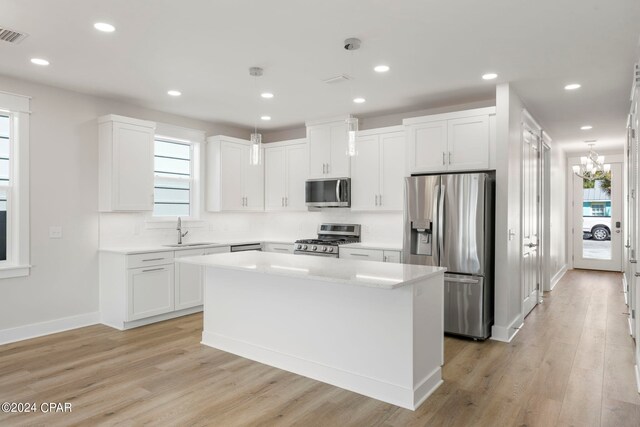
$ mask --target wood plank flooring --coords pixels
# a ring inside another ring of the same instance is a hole
[[[199,345],[202,316],[194,315],[124,332],[101,326],[94,326],[12,344],[0,346],[0,402],[72,402],[72,413],[0,414],[0,425],[65,425],[244,426],[552,426],[640,426],[640,396],[637,392],[633,370],[633,348],[626,321],[620,274],[571,270],[530,316],[512,343],[480,342],[450,338],[445,339],[444,384],[415,413],[325,384]]]

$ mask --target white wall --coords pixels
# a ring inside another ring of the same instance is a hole
[[[491,338],[508,342],[513,336],[522,322],[521,251],[520,244],[522,228],[521,203],[521,128],[523,104],[519,97],[508,84],[499,84],[496,90],[496,144],[496,211],[495,254],[497,261],[495,271],[495,319]]]
[[[549,266],[550,276],[552,280],[550,284],[551,288],[567,268],[567,225],[566,202],[568,196],[566,179],[567,173],[567,159],[565,151],[557,144],[552,143],[550,155],[550,219],[549,223],[550,229],[550,241]]]
[[[101,115],[112,113],[205,130],[210,134],[221,133],[245,137],[249,131],[184,118],[61,89],[0,76],[0,90],[32,97],[31,136],[31,262],[33,266],[29,277],[0,280],[0,335],[10,329],[72,316],[96,312],[98,308],[98,278],[97,253],[99,237],[97,203],[97,131],[96,118]],[[48,239],[48,228],[53,225],[63,226],[63,239]]]

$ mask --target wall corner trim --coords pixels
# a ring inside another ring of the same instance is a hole
[[[519,314],[507,327],[493,324],[492,329],[492,334],[490,338],[492,340],[508,343],[512,341],[512,340],[519,331],[524,324],[523,322],[522,315]]]
[[[97,324],[99,323],[100,317],[99,312],[92,312],[83,314],[62,318],[0,330],[0,345],[38,337]]]
[[[564,264],[560,269],[552,278],[550,283],[550,287],[549,291],[552,291],[556,285],[562,278],[568,270],[568,264]]]

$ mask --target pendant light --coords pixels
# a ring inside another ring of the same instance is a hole
[[[361,40],[354,38],[349,38],[344,41],[343,46],[349,53],[349,62],[351,78],[350,83],[350,96],[353,101],[357,103],[360,103],[364,102],[364,98],[360,97],[355,98],[354,95],[353,86],[352,82],[354,77],[353,70],[353,61],[352,57],[354,51],[359,49],[361,44]],[[348,144],[346,154],[347,156],[352,157],[357,156],[356,137],[357,131],[359,130],[358,125],[359,127],[358,119],[354,117],[350,117],[345,120],[347,126]]]
[[[254,132],[250,136],[251,145],[250,146],[250,156],[249,161],[250,165],[260,165],[262,162],[262,135],[258,133],[257,126],[257,118],[254,118]],[[249,70],[249,74],[255,78],[256,78],[256,92],[258,88],[257,78],[263,75],[263,69],[259,67],[251,67]]]

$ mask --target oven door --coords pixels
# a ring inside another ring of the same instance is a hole
[[[350,207],[350,178],[338,178],[336,179],[321,179],[307,180],[305,184],[305,200],[307,206],[319,208],[326,207]]]

